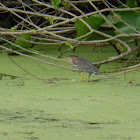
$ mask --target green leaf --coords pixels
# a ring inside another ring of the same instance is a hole
[[[53,24],[56,19],[57,18],[54,18],[48,17],[51,25]]]
[[[60,8],[59,5],[61,2],[61,0],[53,0],[52,2],[52,6],[55,8]]]
[[[98,30],[100,26],[103,22],[104,20],[98,13],[97,15],[93,15],[87,18],[82,18],[85,22],[91,26],[91,28],[94,28],[92,29]],[[88,33],[89,32],[90,32],[89,28],[80,20],[78,20],[80,19],[76,20],[75,24],[76,28],[77,37],[79,37]],[[94,33],[93,33],[79,40],[87,39],[88,40],[92,39],[92,37],[98,35]]]
[[[69,2],[66,2],[66,7],[70,7],[70,6]]]
[[[16,26],[10,28],[13,30],[15,30],[19,27],[15,25]]]
[[[67,42],[66,44],[65,42],[66,45],[73,49],[73,44]]]
[[[35,33],[33,34],[36,34],[36,30],[35,29],[31,30]]]
[[[125,24],[121,22],[122,23],[120,23],[116,25],[118,29],[122,32],[126,34],[129,34],[136,33],[133,29],[128,26],[125,25]],[[124,38],[120,38],[125,41],[129,41],[135,39],[132,37],[122,37]],[[119,35],[120,34],[116,29],[115,31],[116,35]]]
[[[112,24],[116,24],[120,22],[121,18],[119,15],[118,13],[117,15],[117,13],[113,15],[112,13],[107,16],[107,20],[111,22]],[[109,27],[111,26],[106,22],[105,22],[101,25]]]
[[[140,13],[133,11],[123,11],[121,12],[117,12],[121,18],[123,20],[132,27],[136,30],[140,31]],[[116,24],[116,27],[122,32],[128,34],[136,33],[137,32],[133,30],[133,29],[126,25],[124,23],[120,21],[120,22]],[[126,41],[129,41],[133,39],[133,37],[123,37],[125,38],[120,38]],[[120,34],[118,31],[115,31],[117,35]]]
[[[69,0],[66,0],[62,3],[64,7],[70,7]]]
[[[138,7],[137,2],[137,0],[127,0],[126,3],[127,6],[130,7]]]
[[[127,23],[136,29],[140,26],[140,13],[133,11],[124,11],[120,12],[117,12],[117,15],[118,13],[121,18],[122,19]]]
[[[50,24],[52,25],[56,19],[57,18],[45,17],[45,19],[49,19]]]
[[[26,42],[32,40],[31,39],[31,34],[28,33],[24,33],[19,35],[20,38],[16,38],[16,39],[13,43],[22,47],[26,48],[30,48],[32,44],[30,42]],[[17,47],[13,46],[12,45],[12,49],[19,49]],[[23,39],[25,40],[22,40]],[[26,40],[27,40],[28,41],[26,41]]]
[[[131,34],[136,33],[136,31],[134,30],[136,30],[140,31],[140,13],[133,11],[120,11],[116,12],[113,16],[112,13],[107,16],[107,19],[119,29],[122,33]],[[122,37],[124,38],[120,38],[125,41],[129,41],[135,38],[132,37]],[[119,33],[116,29],[115,32],[115,34],[118,35],[120,34],[120,31]],[[106,26],[109,24],[105,22],[106,23],[101,24]],[[122,20],[128,24],[129,24],[129,26],[127,25],[121,21]],[[128,26],[134,27],[133,28],[135,29],[133,29]]]

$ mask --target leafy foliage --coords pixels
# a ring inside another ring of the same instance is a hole
[[[16,38],[16,39],[13,43],[17,45],[21,45],[19,46],[26,48],[30,48],[32,44],[30,42],[26,42],[31,40],[31,35],[26,33],[27,34],[20,34],[19,37],[21,38]],[[13,49],[17,49],[14,45],[12,48]],[[25,40],[22,40],[23,39]],[[28,41],[25,41],[26,40]]]
[[[19,27],[15,25],[16,26],[10,28],[13,30],[15,30]]]
[[[136,33],[136,31],[134,30],[136,30],[140,31],[140,13],[133,11],[119,11],[118,13],[117,11],[115,15],[109,14],[107,17],[107,19],[119,29],[122,33],[129,34]],[[123,40],[128,41],[134,39],[131,37],[126,37],[122,38]],[[115,29],[115,34],[118,35],[121,33],[119,32],[116,30]],[[105,25],[107,25],[107,23],[102,24]]]
[[[92,29],[98,30],[100,26],[103,22],[104,21],[102,17],[98,14],[97,15],[93,15],[87,18],[81,18],[89,25],[90,25]],[[76,28],[77,37],[79,37],[88,33],[89,32],[90,32],[89,28],[80,20],[78,20],[80,19],[76,20],[75,24]],[[80,40],[86,39],[89,40],[95,39],[96,38],[94,37],[98,35],[95,33],[93,33],[89,35],[85,37],[84,37],[81,39]]]
[[[61,0],[53,0],[52,2],[52,6],[55,8],[60,8],[59,5],[61,2]]]
[[[121,34],[119,33],[121,32],[127,34],[131,34],[136,33],[136,29],[138,31],[140,31],[140,14],[139,12],[130,10],[131,11],[119,11],[114,13],[110,12],[111,13],[107,16],[107,20],[109,21],[118,28],[119,31],[115,30],[110,32],[109,30],[103,31],[104,32],[108,34],[113,36]],[[99,14],[95,14],[97,15],[93,15],[87,18],[82,18],[92,29],[99,30],[99,28],[101,25],[105,25],[105,26],[109,27],[108,23],[105,21],[103,19]],[[79,19],[75,22],[77,37],[78,37],[82,36],[86,34],[90,31],[86,24],[85,24],[80,20]],[[91,34],[80,39],[81,40],[93,40],[106,38],[101,36],[95,33],[91,33]],[[132,7],[137,7],[137,0],[127,0],[126,3],[127,6]],[[125,41],[129,41],[135,38],[133,37],[122,37],[124,38],[120,38]],[[117,8],[126,8],[121,5]]]
[[[65,44],[71,48],[73,49],[73,45],[70,43],[66,42]]]
[[[127,6],[132,7],[138,7],[137,2],[137,0],[127,0],[126,3]]]

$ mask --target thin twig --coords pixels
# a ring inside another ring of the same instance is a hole
[[[130,72],[135,71],[140,69],[140,67],[139,67],[129,70],[118,73],[110,76],[101,78],[91,81],[92,82],[103,80],[108,79],[110,79],[119,75],[124,74]]]
[[[26,70],[14,61],[10,56],[5,53],[9,58],[12,62],[25,72],[35,78],[42,81],[49,83],[54,83],[56,82],[52,82],[48,80],[40,78],[32,74]]]

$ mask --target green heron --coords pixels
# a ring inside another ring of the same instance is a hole
[[[88,82],[89,82],[90,77],[92,73],[97,74],[98,74],[98,69],[88,60],[84,58],[73,55],[72,55],[68,57],[61,60],[68,60],[74,68],[78,70],[80,73],[81,71],[81,76],[79,82],[80,82],[83,76],[83,73],[89,73]]]

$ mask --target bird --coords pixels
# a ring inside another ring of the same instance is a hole
[[[88,81],[89,82],[90,77],[92,73],[97,74],[98,74],[98,70],[97,67],[94,66],[90,60],[89,62],[89,60],[82,57],[79,57],[74,55],[70,55],[69,57],[61,59],[63,60],[67,60],[71,63],[72,67],[73,67],[79,71],[80,73],[81,71],[81,76],[79,80],[79,83],[82,79],[83,75],[83,73],[88,73],[89,75],[87,82]]]

